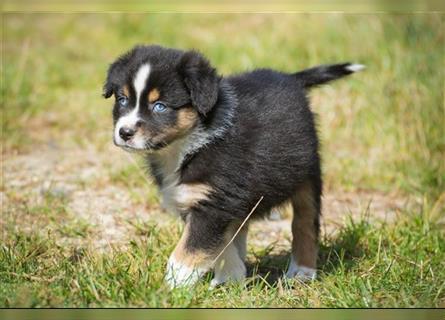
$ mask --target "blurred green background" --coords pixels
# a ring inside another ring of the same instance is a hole
[[[166,13],[145,14],[4,14],[2,110],[2,144],[4,153],[29,151],[33,145],[50,141],[61,144],[93,144],[100,147],[111,138],[110,102],[101,99],[101,88],[108,65],[118,55],[139,43],[153,43],[185,49],[196,48],[205,54],[222,74],[250,70],[257,67],[268,67],[291,72],[318,64],[348,61],[363,63],[367,66],[367,70],[348,79],[313,91],[313,110],[319,114],[319,127],[323,145],[322,153],[327,186],[346,189],[371,188],[387,191],[399,189],[410,193],[427,194],[437,199],[444,187],[444,110],[443,99],[444,77],[444,16],[439,14],[343,14],[331,13],[309,14],[282,13],[278,14],[181,14]]]

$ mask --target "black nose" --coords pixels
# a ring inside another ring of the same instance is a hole
[[[128,141],[130,139],[135,135],[136,131],[136,130],[131,128],[125,127],[121,127],[119,130],[119,134],[121,138],[125,141]]]

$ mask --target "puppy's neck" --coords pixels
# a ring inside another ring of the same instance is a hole
[[[238,100],[236,94],[228,82],[224,79],[221,79],[217,102],[207,116],[203,119],[197,125],[186,138],[183,146],[181,163],[186,158],[200,151],[204,147],[220,139],[223,139],[229,128],[232,126],[235,110],[238,104]]]
[[[158,151],[147,155],[147,159],[150,165],[152,173],[156,179],[162,195],[161,206],[172,212],[177,212],[175,205],[176,188],[180,185],[180,171],[185,159],[186,159],[199,152],[204,148],[220,139],[224,139],[225,135],[233,123],[234,113],[238,103],[235,94],[227,83],[221,82],[219,96],[216,104],[208,118],[198,124],[189,134]]]

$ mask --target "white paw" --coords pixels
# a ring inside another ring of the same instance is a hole
[[[244,270],[244,273],[239,275],[235,277],[233,276],[234,275],[225,277],[217,276],[216,276],[211,280],[210,285],[210,289],[213,289],[218,286],[225,283],[232,282],[240,282],[246,278],[246,275]]]
[[[215,275],[213,279],[211,280],[210,284],[210,288],[212,289],[221,284],[229,282],[239,282],[245,279],[246,277],[246,268],[244,264],[243,262],[243,264],[239,266],[235,269],[229,270],[224,270],[224,272],[219,271],[215,270]]]
[[[209,289],[213,289],[217,287],[219,285],[223,283],[223,282],[220,281],[220,279],[213,278],[210,283]]]
[[[176,287],[186,287],[194,285],[202,276],[206,271],[205,269],[193,268],[187,266],[177,261],[174,257],[170,257],[167,266],[167,270],[165,280],[172,289]]]
[[[215,263],[215,274],[210,284],[210,288],[213,288],[223,283],[234,281],[235,282],[244,280],[246,276],[246,268],[244,262],[240,258],[236,247],[233,243],[229,245],[221,256]]]
[[[316,277],[316,269],[310,268],[303,266],[297,265],[294,260],[295,259],[292,259],[287,272],[286,273],[286,277],[290,279],[295,278],[297,278],[301,280],[306,281],[314,280]]]

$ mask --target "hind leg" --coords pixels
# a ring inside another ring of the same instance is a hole
[[[286,275],[289,279],[296,277],[305,280],[315,279],[316,275],[316,265],[318,253],[318,244],[319,224],[321,193],[317,187],[313,182],[307,182],[298,189],[296,195],[291,199],[293,210],[292,233],[293,235],[291,261]]]

